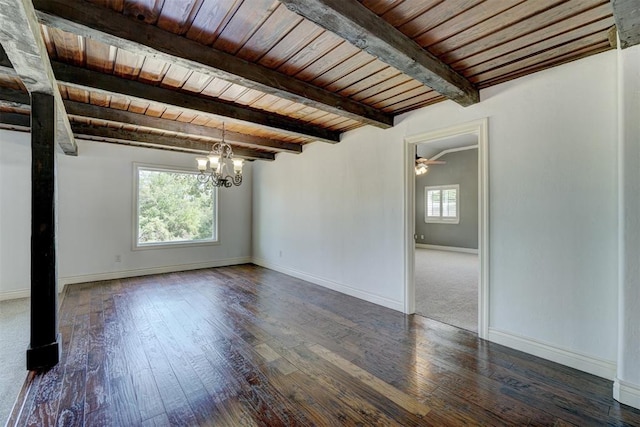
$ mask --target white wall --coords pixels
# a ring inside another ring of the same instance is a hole
[[[195,246],[165,249],[132,250],[134,208],[133,161],[148,164],[195,168],[195,155],[77,140],[80,154],[76,157],[59,154],[58,159],[58,276],[61,284],[79,282],[219,265],[224,265],[249,261],[251,248],[251,165],[245,166],[246,182],[239,187],[219,190],[219,245]],[[29,287],[30,209],[30,136],[26,133],[0,131],[0,204],[0,248],[2,256],[0,263],[0,297],[27,296]],[[116,262],[116,255],[121,255],[121,262]]]
[[[490,276],[490,329],[512,339],[507,345],[518,346],[518,339],[575,358],[583,357],[591,364],[602,362],[605,372],[614,372],[616,355],[617,282],[616,85],[616,52],[606,52],[481,91],[482,103],[465,108],[448,101],[404,115],[392,130],[360,129],[349,133],[335,146],[315,142],[297,157],[282,155],[273,164],[260,163],[254,170],[254,205],[253,254],[257,262],[399,310],[404,306],[403,249],[403,138],[489,116]]]
[[[630,48],[619,51],[619,86],[620,100],[619,104],[620,118],[619,122],[620,160],[620,247],[619,328],[618,370],[614,388],[614,397],[621,402],[640,408],[640,250],[640,75],[640,44]]]
[[[0,299],[17,298],[27,296],[24,291],[30,287],[30,252],[31,218],[30,208],[31,202],[31,157],[30,134],[0,130]]]
[[[402,234],[404,226],[400,220],[403,212],[402,150],[397,149],[401,133],[399,129],[383,131],[367,128],[346,135],[342,142],[335,145],[316,143],[306,146],[303,153],[298,155],[280,154],[273,165],[257,165],[254,169],[254,209],[253,246],[254,262],[271,267],[380,304],[401,310],[403,301],[403,288],[399,284],[403,274]]]

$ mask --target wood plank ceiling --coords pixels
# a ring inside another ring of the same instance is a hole
[[[220,138],[223,121],[237,154],[250,159],[273,159],[278,152],[301,153],[303,145],[315,141],[338,142],[341,133],[368,124],[389,128],[396,115],[442,101],[447,89],[432,79],[435,90],[421,79],[423,68],[414,73],[414,64],[403,65],[398,55],[375,57],[378,38],[419,50],[444,71],[435,75],[456,78],[469,88],[466,103],[449,96],[465,106],[473,102],[474,91],[612,48],[609,37],[615,20],[609,0],[342,0],[338,1],[214,0],[50,0],[33,0],[42,35],[74,135],[101,141],[142,145],[185,151],[207,151],[212,143]],[[26,88],[2,51],[0,55],[0,105],[0,121],[12,128],[28,127]],[[344,24],[331,28],[344,4],[375,31],[356,33]],[[313,9],[320,10],[320,18],[311,16]]]

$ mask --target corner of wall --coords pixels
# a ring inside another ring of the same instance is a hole
[[[623,404],[631,406],[635,408],[640,408],[640,387],[623,381],[618,378],[616,378],[614,382],[613,389],[613,395],[614,399]]]
[[[397,301],[368,292],[363,291],[344,284],[339,283],[312,275],[290,268],[282,266],[264,259],[253,257],[252,262],[256,265],[276,271],[338,292],[354,297],[388,308],[398,311],[404,312],[404,303],[401,301]]]

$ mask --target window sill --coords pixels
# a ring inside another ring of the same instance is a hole
[[[213,241],[212,239],[207,241],[189,241],[167,242],[145,244],[141,245],[135,243],[132,249],[135,251],[138,250],[168,249],[173,249],[189,247],[210,246],[220,246],[220,240]]]
[[[442,224],[455,224],[453,225],[459,224],[459,219],[451,220],[444,220],[428,219],[430,220],[425,220],[425,223]]]

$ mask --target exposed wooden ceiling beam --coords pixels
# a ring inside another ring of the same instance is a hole
[[[77,155],[77,148],[51,66],[45,44],[42,38],[39,25],[31,1],[27,0],[0,0],[0,22],[2,22],[2,29],[0,33],[0,41],[9,60],[16,72],[30,93],[40,93],[52,95],[54,99],[56,122],[56,138],[59,145],[66,154]]]
[[[473,84],[391,25],[356,0],[281,0],[289,9],[322,27],[334,33],[409,76],[419,81],[441,94],[464,106],[479,103],[479,93]]]
[[[72,123],[71,127],[76,138],[91,140],[152,148],[185,152],[208,153],[212,146],[211,142],[189,140],[189,139],[135,132],[119,129],[100,127],[77,123]],[[23,130],[30,130],[30,116],[26,114],[0,112],[0,123]],[[234,146],[234,156],[251,160],[274,160],[276,154]]]
[[[219,100],[208,99],[193,95],[118,77],[58,62],[53,61],[52,66],[57,80],[66,85],[85,89],[89,88],[113,94],[114,93],[140,99],[188,109],[197,113],[202,112],[218,116],[222,120],[237,122],[246,125],[248,122],[272,130],[283,131],[287,133],[332,143],[339,142],[341,133],[298,121],[288,117]]]
[[[111,9],[94,5],[86,1],[50,0],[33,0],[38,17],[43,24],[97,40],[138,54],[146,55],[172,63],[246,87],[251,88],[286,99],[378,127],[387,128],[393,126],[393,117],[370,106],[344,97],[254,63],[249,62],[227,53],[163,30],[158,27],[137,21]]]
[[[190,140],[183,138],[177,138],[173,136],[158,135],[105,127],[98,127],[85,124],[76,123],[72,123],[72,128],[77,138],[111,142],[121,142],[154,148],[173,149],[206,154],[211,151],[213,141],[211,142]],[[251,160],[275,160],[275,154],[242,147],[233,147],[233,152],[234,156]]]
[[[608,30],[607,35],[610,46],[614,49],[617,49],[618,39],[618,37],[616,25],[614,25]]]
[[[120,139],[153,143],[164,146],[186,148],[190,140],[183,141],[187,135],[172,136],[143,133],[100,126],[94,126],[78,123],[72,123],[73,134],[103,138]],[[273,153],[264,152],[249,148],[234,146],[233,149],[235,155],[252,159],[273,159]],[[204,145],[209,148],[205,151],[209,152],[213,143],[218,141],[218,138],[213,139],[209,142],[203,141],[190,141],[198,144],[193,147],[198,147]],[[296,145],[300,149],[294,153],[301,153],[302,146]],[[231,141],[225,136],[225,142],[233,143]]]
[[[65,100],[64,104],[69,114],[78,116],[134,125],[174,132],[199,136],[218,140],[222,139],[222,130],[211,127],[153,117],[122,110],[118,110]],[[265,148],[280,151],[284,151],[299,154],[302,150],[302,145],[234,132],[226,131],[225,140],[230,143],[236,143],[259,148]],[[27,93],[12,89],[0,87],[0,103],[7,106],[26,109],[30,109],[30,98]],[[94,131],[94,136],[98,136],[98,131]]]
[[[615,20],[621,47],[623,49],[640,43],[640,8],[637,0],[611,0]]]
[[[3,101],[3,105],[18,108],[30,108],[30,104],[31,102],[29,94],[25,92],[13,89],[6,88],[4,87],[0,87],[0,100]]]
[[[26,114],[13,113],[5,112],[0,111],[0,123],[21,128],[25,128],[25,130],[30,130],[30,116]]]
[[[222,133],[220,129],[195,124],[164,119],[126,111],[66,100],[65,105],[69,114],[80,117],[91,118],[117,123],[134,125],[157,130],[173,132],[181,134],[199,136],[218,140],[222,138]],[[259,146],[255,142],[261,138],[251,136],[228,131],[225,135],[225,140],[230,143],[234,142]]]

